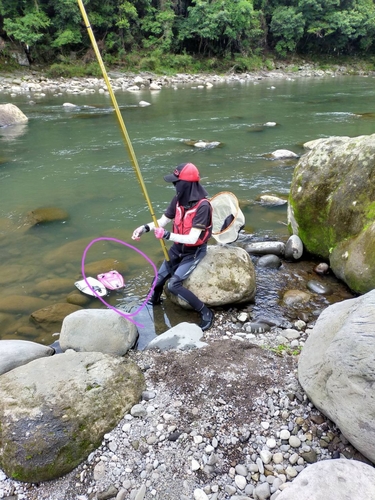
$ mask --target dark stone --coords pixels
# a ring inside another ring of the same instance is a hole
[[[102,492],[99,492],[97,495],[97,499],[100,500],[108,500],[116,497],[118,492],[117,488],[115,486],[111,485],[108,489]]]
[[[265,255],[259,258],[257,265],[261,267],[277,269],[281,266],[281,261],[279,257],[277,255],[269,254],[270,255]]]
[[[301,456],[306,462],[311,464],[317,462],[317,455],[315,451],[313,450],[311,450],[308,452],[301,453]]]
[[[307,282],[307,288],[314,293],[324,295],[329,295],[333,293],[331,288],[327,285],[323,284],[318,281],[315,280],[311,280]]]
[[[177,441],[177,440],[181,434],[181,432],[177,431],[170,433],[168,437],[168,440],[171,441]]]

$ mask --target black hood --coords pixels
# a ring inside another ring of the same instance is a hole
[[[208,195],[207,191],[201,186],[199,182],[195,182],[183,181],[182,180],[174,183],[176,189],[177,199],[180,205],[185,207],[190,205],[193,202],[197,202],[207,197]]]

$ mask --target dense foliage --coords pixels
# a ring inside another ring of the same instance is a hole
[[[281,57],[293,54],[310,54],[354,55],[375,54],[375,9],[374,0],[105,0],[83,0],[95,37],[107,63],[135,63],[138,58],[139,69],[155,69],[161,59],[169,61],[171,67],[178,56],[179,67],[195,58],[228,59],[240,67],[248,57],[262,57],[270,51]],[[95,59],[77,0],[0,0],[0,56],[6,56],[12,45],[17,44],[23,46],[30,60],[36,62],[67,62],[77,59],[86,64]]]

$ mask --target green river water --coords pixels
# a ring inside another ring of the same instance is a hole
[[[75,290],[74,282],[81,277],[81,262],[83,251],[90,241],[100,237],[115,238],[136,246],[159,266],[163,256],[160,244],[150,233],[135,244],[130,238],[134,228],[152,219],[134,172],[108,95],[55,95],[51,94],[38,98],[27,96],[10,97],[0,93],[0,103],[13,102],[29,117],[28,125],[0,130],[0,251],[0,338],[18,338],[51,344],[56,325],[41,328],[30,320],[30,314],[37,308],[66,301],[67,294]],[[375,79],[347,76],[249,82],[220,83],[209,89],[182,85],[152,93],[147,89],[136,93],[120,92],[116,96],[156,214],[161,214],[173,195],[173,188],[163,181],[163,175],[172,171],[177,164],[190,161],[199,167],[203,183],[211,195],[224,190],[232,191],[243,204],[247,231],[260,237],[287,238],[286,207],[265,207],[254,201],[261,194],[287,195],[296,161],[273,161],[265,155],[277,149],[288,149],[301,156],[306,141],[333,135],[356,136],[375,133]],[[103,241],[93,245],[88,252],[86,264],[106,259],[117,259],[127,285],[123,292],[113,294],[107,299],[114,307],[133,300],[140,301],[146,296],[153,274],[150,264],[131,248],[111,241]],[[28,212],[41,207],[59,207],[70,215],[65,221],[30,228],[26,223]],[[71,279],[71,289],[47,290],[38,285],[50,279]],[[220,141],[220,148],[201,150],[187,145],[184,140]],[[86,307],[105,307],[94,298]],[[140,100],[148,101],[152,106],[138,107]],[[77,104],[76,108],[63,107],[66,102]],[[275,127],[263,126],[267,122],[277,122]]]

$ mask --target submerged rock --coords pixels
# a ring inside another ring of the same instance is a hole
[[[39,325],[44,329],[48,331],[59,330],[65,317],[81,309],[79,306],[72,304],[62,302],[49,305],[33,312],[30,317],[33,321]]]
[[[40,208],[30,211],[27,215],[27,223],[32,226],[40,224],[48,223],[53,222],[64,221],[69,219],[69,214],[63,209],[55,207],[43,207],[45,208]]]

